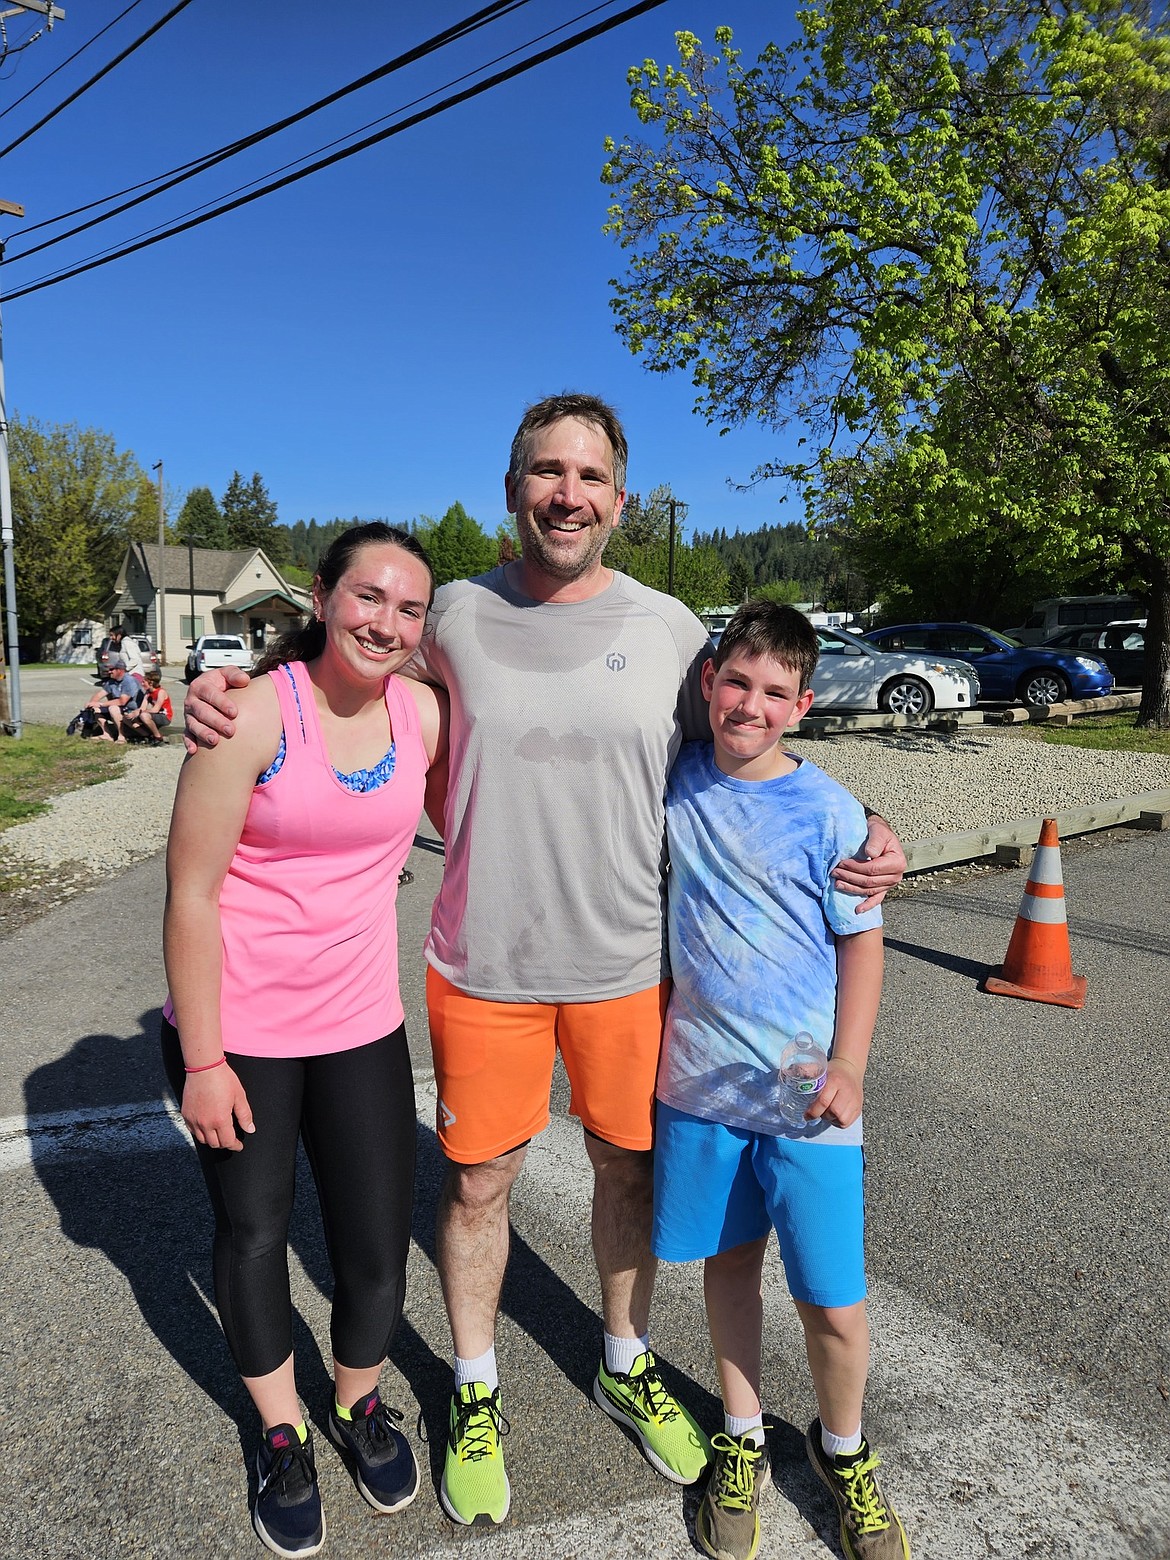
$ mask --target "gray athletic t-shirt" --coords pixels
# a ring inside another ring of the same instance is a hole
[[[669,973],[664,932],[664,799],[667,774],[682,741],[710,735],[698,674],[710,648],[706,630],[684,605],[617,572],[603,593],[580,603],[544,604],[517,593],[500,567],[482,577],[449,583],[437,593],[420,655],[424,676],[446,687],[451,700],[450,779],[446,815],[446,864],[425,953],[430,963],[456,987],[477,997],[514,1002],[590,1001],[624,996],[655,985]]]

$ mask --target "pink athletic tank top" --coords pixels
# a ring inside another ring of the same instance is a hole
[[[385,696],[394,740],[394,769],[390,778],[369,792],[351,792],[336,776],[323,740],[311,682],[303,662],[290,665],[300,705],[282,668],[270,672],[280,703],[287,752],[277,775],[255,788],[240,841],[219,894],[223,945],[221,1013],[224,1049],[252,1056],[289,1057],[335,1052],[368,1043],[396,1029],[404,1019],[398,984],[396,904],[398,874],[411,847],[422,808],[427,762],[414,701],[396,676],[386,679]]]

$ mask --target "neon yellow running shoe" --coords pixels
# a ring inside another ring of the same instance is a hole
[[[670,1394],[662,1380],[652,1351],[639,1355],[628,1374],[608,1372],[603,1358],[593,1386],[593,1397],[609,1416],[634,1432],[649,1463],[666,1478],[681,1485],[695,1484],[712,1458],[707,1437],[689,1413]]]
[[[498,1525],[506,1519],[510,1506],[510,1485],[505,1472],[501,1438],[510,1428],[500,1409],[499,1387],[491,1391],[482,1382],[472,1382],[458,1388],[451,1401],[448,1441],[439,1498],[450,1518],[463,1525]]]

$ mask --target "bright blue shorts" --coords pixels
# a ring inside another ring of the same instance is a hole
[[[847,1307],[866,1297],[864,1266],[863,1157],[860,1145],[826,1145],[754,1133],[699,1119],[658,1101],[655,1127],[653,1251],[661,1259],[676,1262],[703,1259],[759,1239],[775,1227],[790,1292],[796,1300],[824,1307]]]

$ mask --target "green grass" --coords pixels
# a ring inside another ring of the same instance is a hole
[[[123,772],[124,752],[105,742],[85,741],[54,726],[24,724],[20,741],[0,733],[0,831],[44,812],[53,796],[116,777]]]
[[[1132,710],[1094,716],[1078,717],[1073,725],[1066,727],[1051,727],[1041,723],[1022,728],[1021,734],[1033,740],[1058,745],[1072,745],[1095,749],[1126,750],[1170,756],[1170,730],[1136,727],[1137,712]]]

